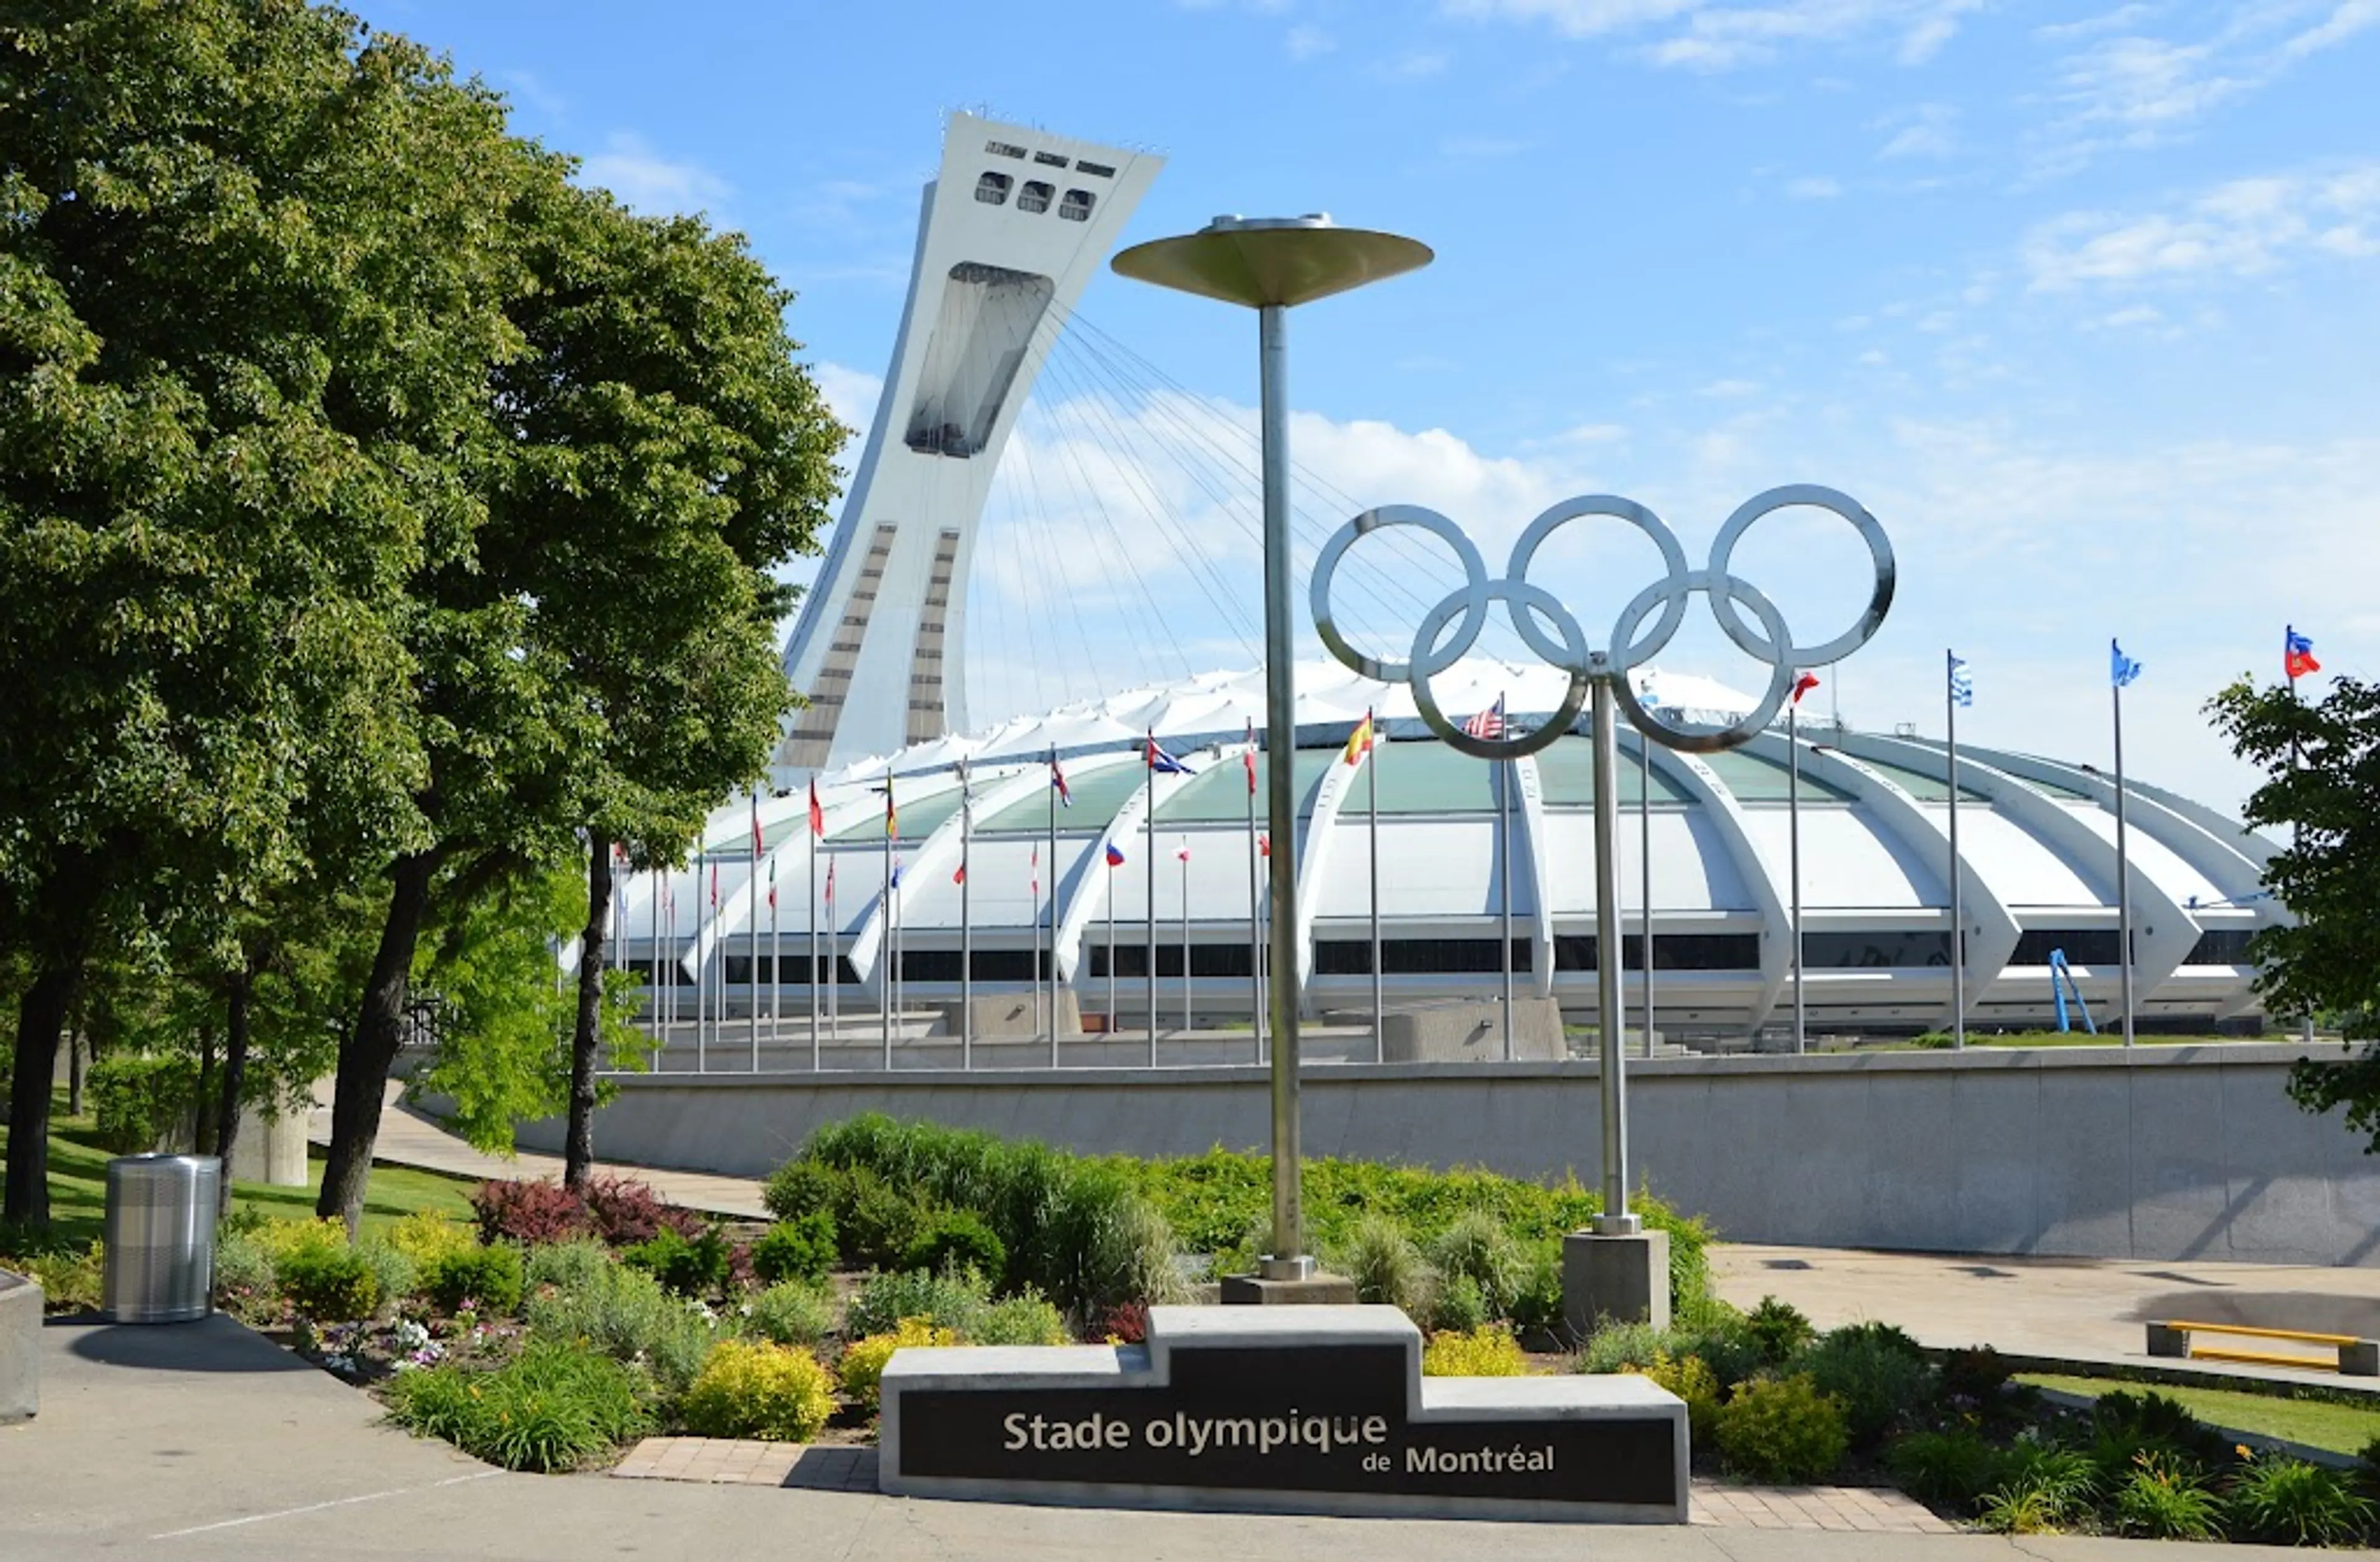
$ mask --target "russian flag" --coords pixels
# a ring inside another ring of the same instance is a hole
[[[2321,671],[2321,665],[2313,656],[2312,641],[2290,627],[2285,627],[2285,669],[2287,677],[2290,681]]]
[[[1105,846],[1105,859],[1107,865],[1112,869],[1123,865],[1125,859],[1125,855],[1117,845],[1111,841]]]

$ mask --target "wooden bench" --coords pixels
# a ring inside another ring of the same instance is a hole
[[[2216,1361],[2318,1370],[2335,1370],[2344,1375],[2380,1376],[2380,1342],[2345,1335],[2220,1324],[2170,1321],[2147,1323],[2147,1353],[2153,1357]],[[2228,1347],[2213,1347],[2192,1344],[2192,1335],[2210,1334],[2252,1339],[2281,1340],[2327,1348],[2335,1351],[2335,1361],[2313,1356]]]

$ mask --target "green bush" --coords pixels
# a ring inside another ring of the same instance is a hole
[[[1675,1320],[1671,1331],[1677,1353],[1697,1357],[1708,1365],[1716,1381],[1724,1387],[1757,1376],[1766,1363],[1760,1347],[1751,1333],[1745,1314],[1717,1298],[1706,1298]]]
[[[1751,1480],[1796,1484],[1817,1483],[1832,1473],[1849,1446],[1849,1436],[1841,1407],[1803,1373],[1780,1379],[1754,1381],[1741,1385],[1717,1413],[1715,1435],[1727,1468]]]
[[[929,1213],[921,1200],[863,1166],[851,1168],[841,1182],[844,1198],[833,1214],[843,1256],[851,1262],[874,1267],[897,1266],[908,1247],[926,1227]]]
[[[436,1308],[450,1314],[474,1303],[482,1313],[508,1315],[519,1310],[525,1284],[525,1269],[521,1251],[506,1243],[454,1252],[431,1260],[422,1275],[422,1291]]]
[[[1644,1371],[1663,1356],[1676,1356],[1691,1353],[1691,1339],[1645,1322],[1613,1323],[1606,1320],[1587,1340],[1578,1358],[1577,1371],[1587,1373],[1609,1373],[1628,1370]]]
[[[1487,1326],[1494,1318],[1494,1312],[1476,1277],[1467,1274],[1459,1274],[1444,1279],[1438,1289],[1429,1321],[1433,1332],[1468,1335]]]
[[[219,1232],[214,1251],[213,1290],[219,1304],[239,1314],[258,1310],[257,1303],[275,1295],[273,1258],[251,1234],[238,1231]]]
[[[2266,1457],[2251,1459],[2236,1477],[2226,1504],[2233,1531],[2259,1540],[2290,1545],[2336,1545],[2361,1540],[2372,1524],[2374,1505],[2352,1490],[2348,1474],[2287,1457]]]
[[[2130,1473],[2115,1489],[2111,1508],[2118,1524],[2126,1532],[2155,1539],[2209,1541],[2221,1538],[2221,1501],[2186,1460],[2168,1452],[2144,1452],[2138,1456]]]
[[[1464,1277],[1474,1281],[1491,1318],[1508,1318],[1522,1278],[1525,1261],[1517,1244],[1495,1214],[1486,1210],[1471,1210],[1457,1215],[1427,1247],[1430,1260],[1449,1286]]]
[[[722,1341],[712,1350],[681,1402],[681,1415],[689,1431],[698,1436],[806,1442],[816,1435],[834,1409],[833,1383],[826,1370],[807,1348],[731,1339]]]
[[[779,1222],[751,1245],[750,1255],[754,1275],[768,1286],[793,1279],[821,1280],[833,1269],[837,1255],[835,1231],[832,1215],[826,1209],[814,1209]]]
[[[622,1256],[625,1264],[649,1272],[669,1290],[686,1298],[699,1298],[720,1290],[728,1279],[732,1256],[728,1242],[715,1226],[690,1239],[670,1227],[662,1227],[651,1239],[627,1249]]]
[[[2094,1403],[2091,1456],[2107,1487],[2129,1480],[2142,1455],[2176,1458],[2205,1470],[2223,1459],[2228,1446],[2220,1436],[2196,1420],[2185,1407],[2170,1397],[2149,1391],[2138,1393],[2119,1390],[2103,1396]]]
[[[2002,1452],[1998,1483],[1980,1499],[1979,1517],[1985,1527],[2000,1532],[2029,1533],[2071,1527],[2089,1512],[2099,1486],[2096,1469],[2089,1458],[2079,1451],[2051,1446],[2022,1437]]]
[[[25,1252],[10,1259],[9,1265],[35,1282],[42,1288],[45,1313],[76,1313],[98,1311],[104,1302],[104,1246],[94,1239],[82,1249],[65,1242],[45,1244],[42,1251]]]
[[[298,1313],[322,1324],[369,1318],[374,1312],[381,1297],[378,1276],[369,1257],[350,1245],[308,1241],[290,1246],[274,1263],[275,1285],[281,1296]]]
[[[990,1304],[980,1311],[964,1331],[966,1343],[984,1346],[1026,1345],[1051,1346],[1070,1343],[1070,1335],[1059,1310],[1029,1287],[1025,1291]]]
[[[353,1245],[372,1272],[378,1296],[384,1301],[392,1302],[415,1293],[420,1273],[412,1258],[388,1239],[384,1231],[367,1231]]]
[[[878,1409],[881,1376],[892,1355],[901,1348],[950,1347],[959,1344],[959,1336],[951,1329],[936,1327],[920,1319],[905,1319],[891,1331],[860,1338],[846,1348],[837,1367],[843,1391],[871,1416]]]
[[[747,1331],[780,1345],[813,1346],[834,1332],[835,1317],[832,1296],[813,1282],[787,1281],[771,1286],[754,1296],[745,1306]]]
[[[1779,1366],[1816,1336],[1809,1319],[1793,1306],[1771,1295],[1766,1295],[1746,1316],[1746,1326],[1766,1364]]]
[[[956,1268],[979,1273],[996,1289],[1007,1269],[1006,1245],[981,1217],[967,1210],[954,1209],[935,1213],[902,1253],[902,1268],[941,1273]]]
[[[1854,1445],[1871,1446],[1901,1418],[1928,1400],[1933,1391],[1934,1371],[1920,1347],[1905,1333],[1888,1324],[1871,1323],[1847,1326],[1828,1332],[1792,1359],[1793,1371],[1810,1374],[1819,1390],[1840,1402]]]
[[[532,1335],[565,1342],[577,1342],[615,1361],[646,1364],[659,1388],[671,1397],[685,1391],[717,1336],[713,1325],[685,1301],[669,1294],[650,1274],[621,1264],[607,1264],[577,1288],[542,1293],[529,1301],[528,1318]]]
[[[95,1115],[99,1137],[105,1147],[119,1155],[152,1152],[170,1143],[191,1114],[197,1103],[198,1073],[194,1060],[179,1056],[115,1053],[93,1063],[86,1076],[86,1095]]]
[[[1524,1352],[1509,1329],[1490,1324],[1467,1333],[1441,1332],[1432,1335],[1424,1348],[1421,1370],[1426,1376],[1477,1377],[1525,1375],[1529,1370]]]
[[[780,1165],[764,1182],[761,1202],[771,1216],[782,1222],[792,1222],[817,1212],[833,1216],[845,1202],[844,1181],[835,1170],[819,1161],[801,1157]]]
[[[419,1434],[440,1437],[482,1460],[514,1470],[552,1471],[575,1469],[648,1430],[650,1422],[638,1376],[623,1365],[588,1349],[554,1341],[532,1341],[512,1362],[493,1372],[477,1373],[448,1365],[400,1373],[389,1386],[390,1418]]]
[[[1969,1511],[2002,1482],[2006,1460],[2000,1449],[1975,1432],[1960,1430],[1948,1432],[1919,1432],[1896,1440],[1885,1451],[1884,1463],[1897,1483],[1905,1491],[1925,1501]]]
[[[1563,1310],[1563,1265],[1561,1245],[1559,1241],[1544,1241],[1524,1251],[1518,1283],[1508,1310],[1512,1325],[1519,1331],[1568,1337],[1568,1330]]]
[[[1683,1401],[1688,1409],[1690,1432],[1696,1444],[1706,1446],[1715,1439],[1718,1412],[1721,1402],[1721,1385],[1707,1362],[1694,1355],[1671,1358],[1663,1354],[1643,1371],[1643,1374]]]
[[[540,1244],[528,1250],[525,1264],[525,1293],[532,1294],[549,1286],[565,1291],[580,1290],[601,1284],[602,1275],[615,1266],[609,1250],[601,1242],[588,1238],[575,1240]]]
[[[1397,1222],[1385,1214],[1366,1214],[1354,1224],[1344,1243],[1336,1255],[1334,1268],[1354,1285],[1358,1302],[1395,1306],[1418,1322],[1429,1317],[1436,1280],[1419,1249]]]
[[[849,1303],[844,1332],[850,1337],[888,1334],[902,1321],[914,1319],[965,1333],[973,1329],[989,1302],[989,1290],[980,1275],[964,1271],[939,1275],[920,1270],[882,1273],[870,1275]]]

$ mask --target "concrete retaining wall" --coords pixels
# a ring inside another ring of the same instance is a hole
[[[38,1412],[41,1334],[43,1316],[43,1293],[30,1279],[0,1270],[0,1425],[29,1419]]]
[[[2191,1047],[2097,1048],[1663,1059],[1630,1065],[1633,1179],[1738,1240],[1904,1250],[2354,1264],[2380,1263],[2380,1165],[2338,1119],[2299,1112],[2283,1090],[2296,1044],[2243,1043]],[[1103,1152],[1173,1154],[1267,1142],[1265,1073],[1243,1068],[894,1073],[628,1077],[595,1130],[603,1156],[649,1165],[759,1176],[791,1153],[814,1127],[873,1109]],[[1597,1176],[1597,1080],[1591,1061],[1459,1066],[1335,1065],[1307,1070],[1304,1138],[1308,1153],[1483,1166],[1525,1177]],[[558,1150],[561,1128],[549,1122],[524,1130],[526,1146]]]

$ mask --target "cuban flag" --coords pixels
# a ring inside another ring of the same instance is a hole
[[[1111,869],[1123,866],[1126,860],[1125,855],[1116,844],[1111,841],[1105,846],[1105,860],[1108,866]]]
[[[2313,656],[2313,641],[2288,626],[2285,629],[2285,670],[2287,677],[2293,682],[2298,678],[2319,672],[2322,665]]]
[[[1149,769],[1157,773],[1184,775],[1196,774],[1186,764],[1156,743],[1152,734],[1146,737],[1147,753],[1146,762]]]

